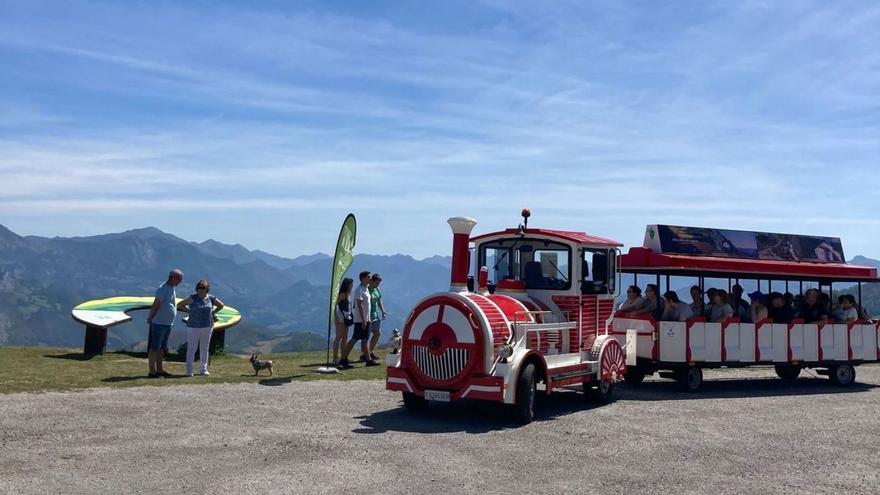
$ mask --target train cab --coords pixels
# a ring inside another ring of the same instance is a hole
[[[515,298],[545,322],[580,322],[577,328],[562,338],[555,353],[575,352],[591,346],[597,335],[604,332],[613,312],[614,301],[619,289],[617,260],[621,243],[581,232],[527,228],[528,215],[524,212],[525,223],[518,228],[484,234],[471,238],[476,265],[485,269],[486,286],[482,291]]]

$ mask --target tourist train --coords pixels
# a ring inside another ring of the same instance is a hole
[[[401,392],[406,409],[423,409],[430,401],[485,400],[511,405],[516,418],[524,423],[534,419],[536,395],[565,387],[582,386],[586,395],[600,402],[610,400],[617,381],[636,383],[654,373],[677,380],[685,390],[697,391],[703,383],[703,368],[772,365],[781,378],[795,379],[802,368],[814,368],[842,387],[855,381],[855,365],[878,361],[878,326],[865,320],[836,323],[775,322],[769,319],[748,323],[734,316],[714,323],[699,315],[686,321],[658,321],[650,315],[614,311],[624,276],[636,285],[645,279],[666,290],[683,276],[696,281],[702,291],[708,282],[722,280],[729,286],[742,280],[756,281],[759,288],[802,291],[805,283],[830,290],[836,282],[859,284],[878,281],[876,268],[846,264],[839,239],[656,225],[648,226],[644,245],[623,253],[620,242],[579,232],[529,228],[530,211],[523,209],[523,221],[518,228],[471,236],[476,220],[460,217],[448,219],[453,235],[450,291],[429,295],[416,304],[406,320],[403,331],[392,338],[393,351],[387,357],[386,389]]]

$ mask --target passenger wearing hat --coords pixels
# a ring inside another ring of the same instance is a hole
[[[765,295],[759,291],[754,291],[748,295],[751,301],[750,312],[751,322],[756,323],[768,318],[768,309],[764,303]]]

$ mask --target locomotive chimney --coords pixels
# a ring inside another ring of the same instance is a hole
[[[450,292],[466,292],[469,264],[468,256],[469,250],[470,235],[477,222],[474,219],[466,217],[455,217],[447,220],[453,232],[453,245]]]

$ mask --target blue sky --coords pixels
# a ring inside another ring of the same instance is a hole
[[[497,0],[474,2],[41,2],[0,0],[0,222],[19,233],[53,236],[89,235],[151,225],[191,240],[212,238],[289,256],[333,249],[340,221],[351,210],[359,216],[359,252],[424,256],[449,253],[450,235],[445,219],[459,214],[476,217],[480,232],[516,225],[521,207],[531,207],[534,226],[584,231],[639,245],[649,222],[841,236],[847,253],[880,257],[877,181],[880,166],[880,6],[875,2],[544,2]]]

